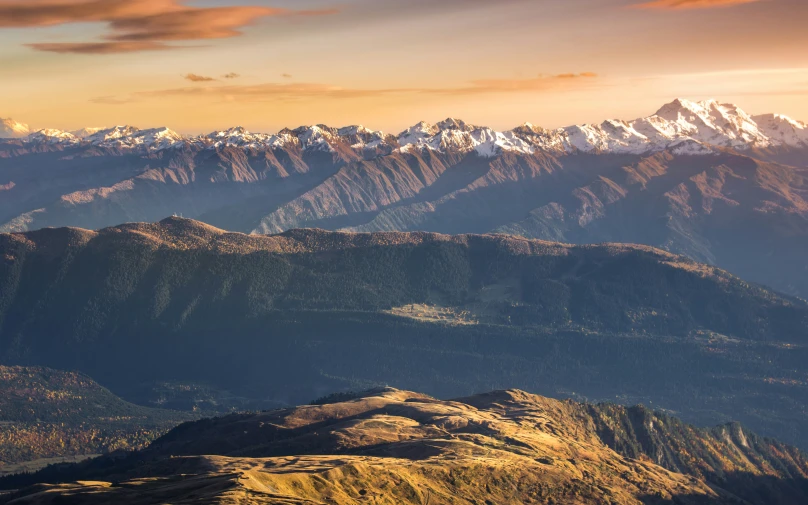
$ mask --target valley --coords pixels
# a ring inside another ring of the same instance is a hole
[[[445,398],[514,387],[551,397],[650,405],[702,426],[738,421],[759,433],[802,447],[808,446],[802,429],[808,404],[806,358],[808,304],[745,281],[716,268],[649,247],[621,245],[574,246],[501,235],[443,235],[424,233],[341,233],[301,229],[271,236],[234,234],[186,219],[171,218],[155,224],[130,224],[102,230],[54,229],[0,236],[0,338],[3,362],[83,371],[129,401],[156,406],[153,391],[134,386],[147,383],[207,384],[214,391],[232,391],[244,400],[227,404],[238,410],[275,408],[303,403],[332,392],[392,386]]]

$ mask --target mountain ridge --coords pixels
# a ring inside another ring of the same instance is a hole
[[[85,129],[86,135],[50,129],[36,131],[23,141],[33,144],[48,143],[66,146],[88,144],[102,147],[157,150],[192,145],[207,148],[230,146],[254,149],[268,149],[298,144],[304,148],[333,152],[335,142],[342,142],[361,152],[375,149],[383,145],[390,150],[428,149],[442,151],[449,148],[473,151],[484,157],[490,157],[502,151],[512,151],[530,154],[537,150],[551,152],[648,153],[684,145],[693,142],[706,146],[701,152],[711,152],[709,146],[739,149],[790,147],[808,148],[808,125],[780,114],[766,114],[751,116],[734,104],[723,104],[711,99],[698,102],[677,98],[650,116],[631,121],[606,120],[600,124],[581,124],[549,130],[526,124],[503,133],[486,127],[471,125],[454,118],[448,118],[433,125],[423,121],[394,136],[371,130],[359,125],[335,128],[324,125],[304,126],[294,129],[284,129],[276,134],[252,133],[241,127],[195,136],[182,136],[166,127],[142,130],[129,126],[118,126],[108,129]],[[15,136],[24,137],[28,127]]]
[[[454,234],[499,232],[570,243],[628,242],[652,245],[724,268],[742,277],[797,296],[808,297],[808,275],[801,253],[808,245],[808,147],[799,147],[805,125],[777,115],[751,116],[733,105],[675,100],[647,118],[631,122],[615,121],[563,130],[546,130],[526,124],[504,133],[450,118],[435,125],[421,123],[398,137],[360,127],[333,128],[323,125],[284,130],[273,135],[252,133],[237,127],[190,141],[167,129],[140,130],[122,126],[83,135],[88,139],[52,144],[11,140],[0,142],[0,232],[67,226],[96,229],[127,222],[156,221],[177,213],[224,229],[261,234],[305,227],[352,231],[429,231]]]
[[[608,405],[590,405],[551,399],[512,389],[447,400],[388,387],[354,395],[354,399],[187,423],[169,432],[143,451],[122,457],[106,458],[70,466],[53,467],[33,475],[0,480],[4,488],[40,483],[0,498],[13,503],[38,504],[55,496],[84,503],[113,502],[127,504],[133,499],[144,504],[174,502],[179,493],[207,503],[227,503],[239,499],[267,503],[454,503],[459,499],[473,503],[503,504],[515,502],[634,505],[695,504],[793,505],[808,498],[808,461],[802,452],[773,440],[763,439],[737,425],[700,429],[640,407],[629,409]],[[660,457],[658,451],[675,455],[682,464]],[[606,434],[605,423],[613,430]]]
[[[83,370],[128,400],[138,400],[132,382],[197,381],[276,405],[296,404],[330,391],[384,383],[446,397],[463,395],[498,386],[520,387],[553,396],[641,403],[653,402],[702,425],[737,419],[761,433],[807,447],[801,425],[808,403],[805,395],[808,303],[750,283],[717,268],[647,246],[612,245],[567,245],[506,235],[445,235],[422,232],[347,233],[316,230],[295,230],[272,236],[232,233],[186,219],[171,217],[159,223],[128,224],[102,230],[50,229],[0,236],[0,361]]]

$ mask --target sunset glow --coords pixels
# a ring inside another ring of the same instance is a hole
[[[199,133],[239,124],[259,132],[304,124],[358,124],[395,133],[419,120],[435,121],[450,116],[499,128],[509,128],[526,121],[550,127],[612,118],[630,119],[649,114],[676,96],[736,102],[752,113],[775,112],[808,120],[808,35],[804,27],[808,6],[803,0],[582,0],[432,1],[356,0],[192,1],[170,0],[0,0],[0,59],[4,77],[0,86],[0,117],[11,117],[39,129],[132,124],[142,127],[166,125],[182,133]]]

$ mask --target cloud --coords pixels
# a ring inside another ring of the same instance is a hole
[[[471,81],[470,85],[451,88],[426,89],[422,92],[441,94],[479,94],[498,93],[544,91],[584,86],[597,79],[598,75],[591,72],[568,73],[553,75],[540,75],[534,78],[520,79],[492,79]]]
[[[184,79],[194,82],[209,82],[217,80],[211,77],[203,76],[191,73],[190,73],[183,76]]]
[[[240,77],[240,74],[232,72],[224,75],[222,77],[226,79],[235,79]]]
[[[678,10],[693,9],[699,9],[728,7],[758,2],[763,0],[654,0],[643,3],[635,4],[631,7],[645,9]]]
[[[174,49],[172,47],[164,44],[152,42],[98,42],[96,43],[37,43],[25,44],[25,46],[40,51],[50,52],[64,54],[70,53],[79,54],[96,55],[150,51]]]
[[[168,43],[175,42],[228,38],[241,35],[241,29],[261,18],[289,16],[316,16],[336,13],[333,9],[300,11],[278,8],[253,6],[201,7],[186,6],[179,0],[0,0],[0,28],[39,27],[91,22],[106,23],[110,31],[98,41],[75,43],[31,43],[26,45],[36,50],[60,53],[102,54],[173,49],[181,47]]]
[[[252,101],[264,101],[276,99],[289,100],[324,97],[337,98],[357,98],[404,92],[408,90],[390,89],[358,89],[344,88],[323,84],[311,83],[289,84],[265,83],[254,85],[232,85],[201,87],[187,87],[136,93],[135,95],[141,97],[166,97],[205,96],[224,99],[231,101],[237,99]]]
[[[280,76],[286,79],[291,79],[293,77],[292,75],[287,73],[284,73]]]
[[[136,93],[137,96],[145,98],[166,97],[210,97],[228,101],[241,100],[247,101],[300,100],[316,98],[364,98],[395,95],[429,95],[436,96],[544,92],[574,89],[590,86],[598,82],[597,74],[589,72],[551,75],[540,75],[534,78],[520,79],[493,79],[472,81],[467,84],[454,87],[392,88],[347,88],[317,83],[266,83],[254,85],[232,85],[197,87],[187,87]]]
[[[98,97],[92,98],[88,101],[95,104],[110,105],[121,105],[131,103],[137,101],[133,98],[121,98],[114,96],[102,96]]]

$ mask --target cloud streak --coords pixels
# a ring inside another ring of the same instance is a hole
[[[493,94],[528,93],[559,91],[588,87],[599,83],[598,75],[590,72],[550,75],[540,75],[534,78],[518,79],[492,79],[471,81],[467,84],[453,87],[379,88],[346,88],[318,83],[265,83],[253,85],[231,85],[178,88],[135,93],[138,98],[182,97],[207,97],[229,101],[239,100],[261,102],[275,100],[287,101],[323,98],[346,99],[368,98],[396,95],[462,96]]]
[[[759,2],[763,0],[655,0],[632,5],[632,7],[642,9],[675,10],[710,9],[711,8],[723,8]]]
[[[102,105],[123,105],[131,103],[135,101],[133,98],[121,98],[113,96],[101,96],[99,97],[91,98],[89,101],[90,103]]]
[[[191,73],[190,73],[183,76],[184,79],[194,82],[209,82],[217,80],[211,77],[203,76]]]
[[[534,78],[520,79],[489,79],[472,81],[470,85],[443,90],[439,88],[431,90],[428,89],[424,92],[451,94],[480,94],[545,91],[584,86],[597,79],[598,75],[591,72],[569,73],[554,75],[540,75]]]
[[[74,43],[31,43],[26,45],[36,50],[59,53],[98,54],[120,53],[174,49],[182,47],[170,43],[237,37],[242,34],[242,29],[260,19],[268,17],[315,16],[333,14],[335,10],[299,10],[254,6],[194,7],[184,5],[181,0],[0,0],[0,28],[41,27],[90,22],[106,23],[110,31],[97,41]]]

